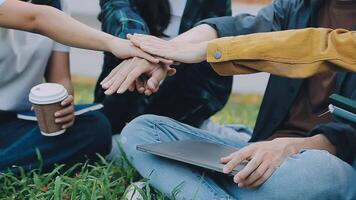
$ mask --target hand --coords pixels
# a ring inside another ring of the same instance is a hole
[[[109,48],[111,49],[111,53],[115,55],[116,57],[124,59],[129,58],[135,57],[139,57],[147,60],[153,63],[157,63],[161,62],[169,65],[173,64],[173,61],[162,58],[157,57],[153,57],[153,56],[143,51],[137,47],[128,40],[127,40],[114,37],[111,41],[107,41],[109,42]]]
[[[121,64],[111,71],[111,73],[100,83],[105,91],[105,95],[111,95],[115,93],[115,92],[121,94],[128,90],[133,91],[136,87],[139,92],[149,95],[157,91],[160,83],[167,75],[169,76],[174,75],[176,71],[172,68],[167,65],[152,63],[144,59],[139,58],[135,57],[135,58],[124,60]]]
[[[65,129],[70,127],[74,124],[75,118],[74,111],[75,113],[74,104],[74,99],[72,95],[68,95],[68,97],[64,100],[61,103],[62,109],[56,112],[55,113],[55,123],[60,124],[64,130]]]
[[[248,164],[239,172],[234,176],[234,182],[240,187],[254,188],[259,186],[265,182],[284,161],[288,157],[294,154],[298,153],[300,145],[298,144],[302,144],[302,138],[278,138],[271,141],[253,143],[230,155],[221,159],[221,162],[225,164],[223,169],[224,173],[230,173],[237,165],[246,160],[248,160]]]
[[[198,63],[206,60],[207,42],[198,43],[180,42],[167,41],[150,35],[134,34],[135,35],[128,34],[127,38],[128,37],[132,43],[141,49],[150,54],[154,55],[179,62],[188,63]]]

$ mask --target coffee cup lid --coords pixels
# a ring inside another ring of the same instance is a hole
[[[45,104],[49,104],[56,103],[63,100],[68,96],[68,92],[67,91],[62,85],[54,83],[45,83],[34,86],[31,90],[29,96],[29,101],[34,104],[40,104],[38,105]]]

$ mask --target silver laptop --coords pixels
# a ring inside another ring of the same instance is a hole
[[[237,151],[238,149],[230,146],[219,144],[211,143],[206,141],[192,140],[184,140],[180,141],[168,142],[140,145],[136,146],[137,150],[152,154],[186,163],[205,168],[219,172],[223,172],[223,165],[220,161],[221,158],[229,155],[232,153]],[[246,164],[246,161],[236,167],[230,174],[233,175],[237,174]]]

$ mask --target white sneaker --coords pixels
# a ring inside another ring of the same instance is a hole
[[[142,189],[144,189],[146,187],[146,183],[144,182],[137,182],[133,183],[126,189],[124,198],[122,199],[127,200],[141,200],[145,199],[143,197],[137,189],[137,188]]]

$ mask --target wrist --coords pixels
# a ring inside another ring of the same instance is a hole
[[[207,42],[202,42],[197,45],[197,50],[199,53],[198,58],[199,62],[206,61],[207,59],[207,52],[208,42],[206,41]]]
[[[120,39],[108,34],[107,37],[104,38],[103,47],[104,45],[104,51],[113,53],[114,49],[115,49],[114,46],[118,44],[117,43]]]
[[[300,143],[300,147],[303,149],[310,149],[325,150],[334,155],[336,154],[336,149],[335,147],[329,140],[326,136],[322,134],[318,134],[311,137],[302,138],[302,142]]]

